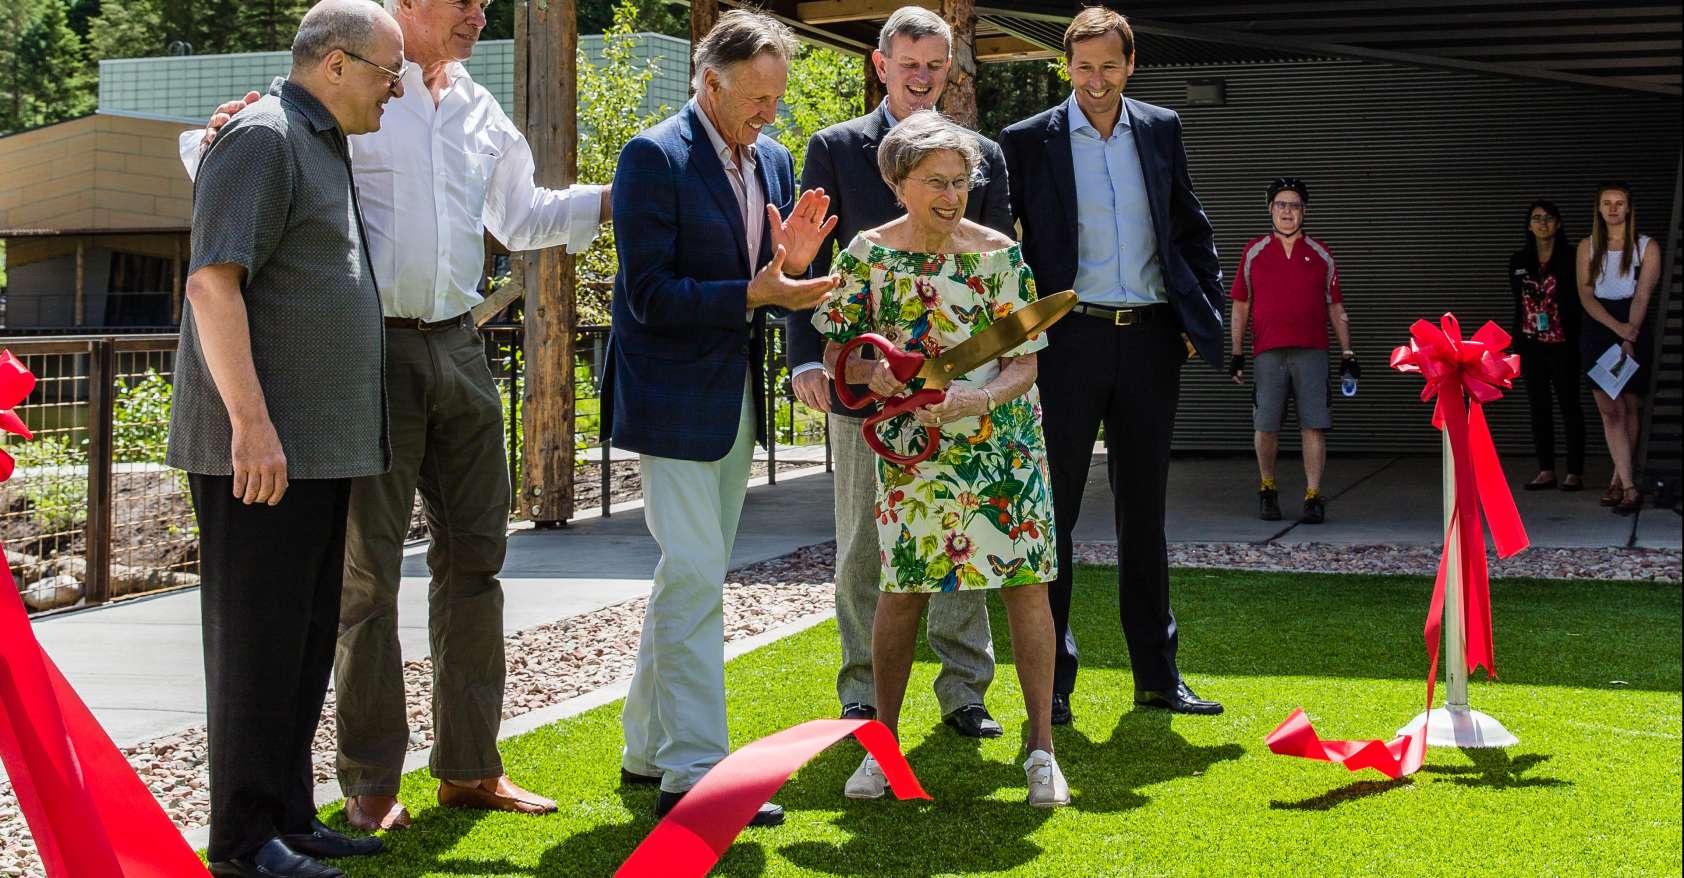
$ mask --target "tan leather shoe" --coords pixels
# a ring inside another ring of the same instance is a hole
[[[390,796],[365,795],[351,797],[346,801],[345,816],[350,825],[358,830],[370,833],[408,828],[412,823],[409,813],[397,798]]]
[[[550,813],[557,810],[557,802],[528,791],[518,786],[508,776],[504,775],[497,778],[484,780],[478,786],[466,787],[447,781],[441,781],[438,796],[440,805],[451,808],[505,811],[530,814]]]

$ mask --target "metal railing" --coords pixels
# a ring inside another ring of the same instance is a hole
[[[0,348],[11,350],[37,378],[36,390],[16,410],[36,435],[34,442],[8,441],[5,448],[19,459],[12,480],[0,484],[0,533],[19,589],[32,612],[99,604],[118,598],[195,585],[198,581],[197,529],[185,475],[164,465],[177,333],[136,335],[38,335],[0,338]],[[612,512],[615,462],[606,443],[599,443],[601,377],[607,354],[608,327],[588,326],[576,330],[574,359],[576,455],[597,468],[597,503],[603,516]],[[521,401],[524,368],[523,335],[520,325],[483,326],[488,364],[504,405],[504,435],[513,495],[518,496],[522,446]],[[774,330],[767,342],[769,479],[776,481],[777,447],[825,441],[823,417],[792,404],[780,330]],[[425,519],[418,503],[410,535],[425,535]]]

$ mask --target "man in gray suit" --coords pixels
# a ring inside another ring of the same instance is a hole
[[[872,62],[887,88],[886,100],[862,116],[819,131],[809,141],[800,188],[824,190],[839,221],[833,233],[835,243],[844,247],[862,230],[874,228],[905,213],[877,169],[877,145],[898,121],[917,111],[936,107],[951,66],[952,32],[941,16],[915,5],[896,10],[884,25]],[[835,399],[821,361],[824,342],[811,323],[812,310],[792,313],[787,325],[787,356],[796,397],[809,406],[827,412],[835,462],[835,515],[837,527],[836,607],[843,656],[836,686],[844,718],[875,718],[875,698],[871,660],[871,633],[878,595],[879,560],[874,517],[874,455],[864,443],[860,425],[870,411],[852,412]],[[982,703],[995,669],[985,599],[983,592],[958,592],[940,596],[929,605],[928,640],[943,665],[934,686],[945,722],[962,735],[995,738],[1003,732]],[[977,134],[984,159],[985,183],[968,198],[967,218],[1013,236],[1004,158],[997,144]],[[833,242],[826,240],[812,264],[812,277],[830,272]]]

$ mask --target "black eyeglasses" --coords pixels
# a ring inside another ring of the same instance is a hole
[[[407,63],[401,66],[399,70],[394,71],[384,66],[369,60],[351,51],[342,49],[346,55],[372,67],[385,75],[389,80],[388,89],[396,89],[407,69]]]
[[[1545,214],[1538,214],[1530,216],[1530,222],[1535,224],[1546,223],[1551,223],[1558,222],[1557,218],[1553,216]]]

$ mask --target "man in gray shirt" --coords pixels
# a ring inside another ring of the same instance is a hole
[[[354,188],[345,136],[378,129],[385,102],[401,90],[403,34],[385,11],[364,0],[323,0],[306,15],[295,39],[290,77],[226,126],[204,159],[194,192],[192,254],[178,360],[168,462],[188,472],[199,527],[211,793],[210,871],[215,875],[331,878],[344,873],[315,859],[376,852],[380,841],[339,836],[315,820],[310,752],[332,666],[342,580],[350,480],[386,471],[391,457],[386,417],[381,310]]]

